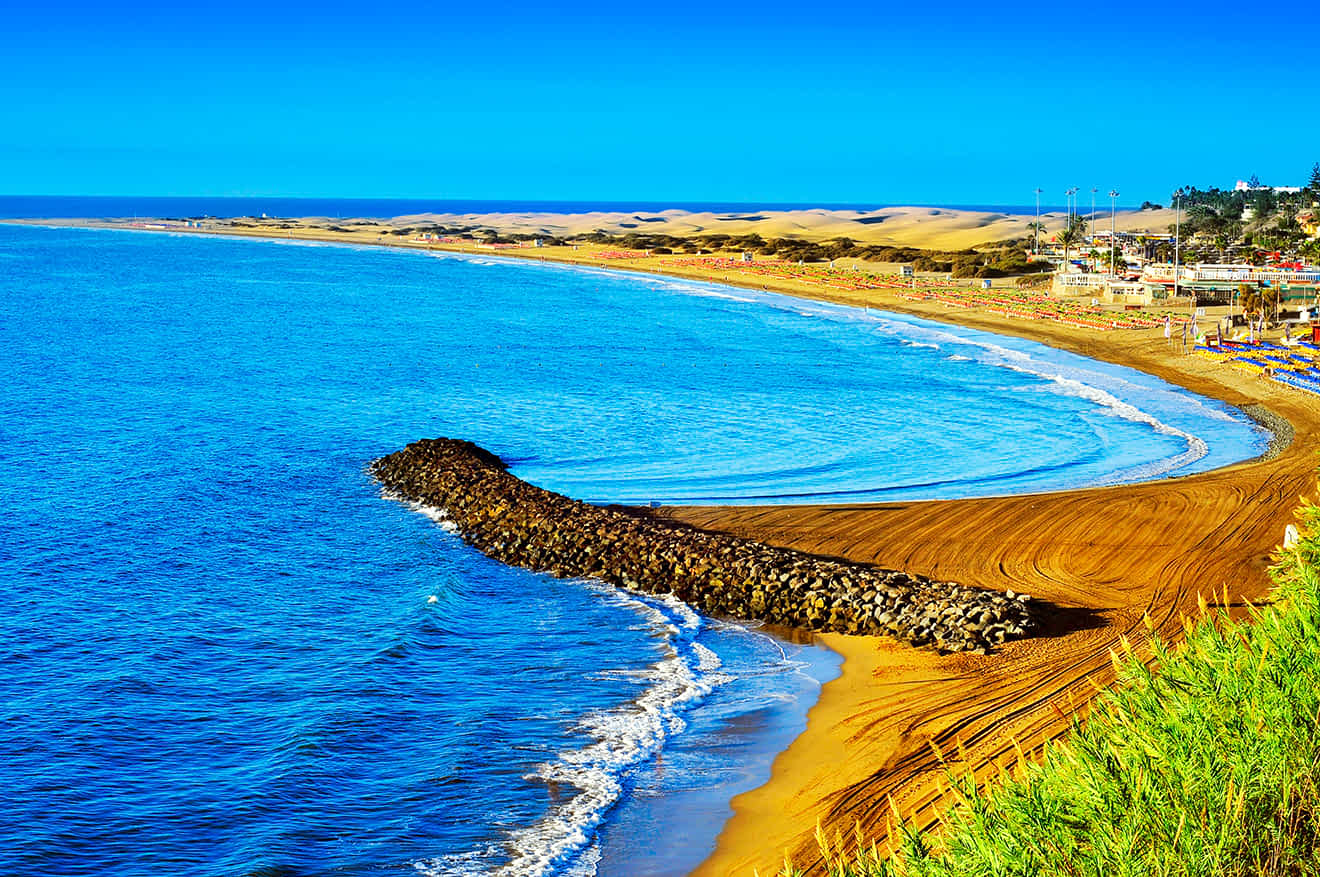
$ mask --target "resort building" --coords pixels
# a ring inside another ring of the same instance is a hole
[[[1320,292],[1320,267],[1261,267],[1243,264],[1198,264],[1178,266],[1176,285],[1174,266],[1167,263],[1147,263],[1139,274],[1117,275],[1105,273],[1068,272],[1055,275],[1052,290],[1059,295],[1092,295],[1110,302],[1147,305],[1173,296],[1175,285],[1180,296],[1193,296],[1201,303],[1230,304],[1240,292],[1242,286],[1277,289],[1282,302],[1313,303]]]
[[[1261,192],[1268,191],[1277,194],[1294,194],[1302,191],[1301,187],[1277,186],[1268,186],[1246,181],[1238,180],[1234,187],[1234,191],[1239,192]]]

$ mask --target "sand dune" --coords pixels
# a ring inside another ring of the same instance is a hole
[[[1035,216],[926,207],[890,207],[870,211],[811,209],[741,213],[690,212],[674,209],[657,213],[595,212],[576,214],[526,213],[454,214],[428,213],[385,218],[332,218],[324,217],[272,218],[238,226],[218,224],[199,231],[256,236],[273,235],[400,245],[409,239],[389,236],[390,231],[426,225],[490,229],[506,234],[536,234],[566,238],[602,231],[612,235],[647,232],[683,236],[706,234],[746,235],[755,233],[766,239],[786,237],[818,242],[843,237],[862,244],[913,247],[924,249],[959,250],[996,242],[1029,237]],[[1175,220],[1172,210],[1130,211],[1117,212],[1114,225],[1120,231],[1166,233]],[[68,225],[121,226],[132,223],[131,219],[81,219],[17,220]],[[1045,239],[1066,225],[1063,213],[1042,213]],[[1097,230],[1108,230],[1109,215],[1097,213]]]
[[[765,238],[789,237],[818,241],[841,237],[868,244],[955,250],[1031,235],[1028,225],[1035,217],[1029,216],[928,207],[893,207],[870,211],[812,209],[747,213],[696,213],[674,210],[657,213],[598,212],[578,214],[514,213],[484,214],[426,214],[394,218],[390,224],[401,226],[430,222],[454,226],[477,226],[507,233],[539,233],[561,237],[585,234],[597,230],[613,234],[644,232],[683,235],[722,233],[731,235],[758,234]],[[1122,211],[1115,216],[1117,230],[1165,232],[1174,219],[1172,210],[1152,211]],[[1040,217],[1049,234],[1061,229],[1066,221],[1062,213],[1047,213]],[[1097,216],[1097,227],[1107,230],[1110,216],[1106,213]]]

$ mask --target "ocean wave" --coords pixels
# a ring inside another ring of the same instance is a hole
[[[503,852],[497,845],[486,845],[484,849],[453,854],[413,863],[414,870],[426,877],[479,877],[490,874],[503,856]]]
[[[425,517],[435,523],[443,530],[448,533],[458,535],[458,530],[445,509],[428,505],[410,500],[387,488],[381,486],[380,496],[384,499],[400,503],[409,510]]]
[[[1104,409],[1107,414],[1133,422],[1147,425],[1156,433],[1182,439],[1188,446],[1184,453],[1161,461],[1157,460],[1131,471],[1143,471],[1142,478],[1154,478],[1195,462],[1210,452],[1207,443],[1197,436],[1166,423],[1138,407],[1122,400],[1102,389],[1075,379],[1060,375],[1030,370],[1049,379],[1057,389],[1065,394],[1090,401]],[[1119,481],[1131,480],[1131,475],[1125,476],[1120,473],[1112,476]]]
[[[554,787],[572,787],[577,793],[558,802],[535,824],[511,831],[505,845],[509,858],[502,866],[491,868],[487,853],[415,862],[415,868],[427,877],[447,877],[475,873],[490,873],[506,877],[538,877],[567,867],[573,875],[594,875],[594,860],[599,858],[594,830],[624,794],[630,772],[660,751],[667,739],[687,728],[682,714],[732,678],[721,672],[722,662],[714,652],[694,640],[704,626],[700,614],[676,598],[635,595],[589,580],[583,584],[601,592],[604,597],[638,613],[646,626],[662,641],[663,656],[646,669],[604,671],[601,675],[627,676],[648,683],[642,693],[626,704],[589,713],[578,720],[578,729],[592,741],[583,747],[559,753],[557,758],[541,765],[525,778]]]
[[[754,294],[740,291],[735,287],[726,287],[678,282],[662,284],[657,288],[679,293],[683,295],[700,298],[723,300],[746,304],[757,303],[758,299]]]
[[[1029,365],[1019,362],[1003,362],[1002,367],[1044,378],[1049,381],[1054,392],[1089,401],[1111,416],[1147,426],[1155,433],[1181,439],[1187,446],[1182,453],[1150,462],[1141,466],[1111,474],[1097,483],[1104,484],[1119,483],[1135,480],[1146,480],[1161,477],[1198,461],[1209,453],[1208,444],[1198,436],[1168,424],[1155,416],[1103,389],[1051,369],[1044,364],[1028,359]]]
[[[1163,477],[1200,460],[1209,453],[1209,446],[1202,438],[1175,426],[1092,382],[1102,375],[1054,362],[1039,360],[1026,352],[975,337],[963,337],[953,332],[877,317],[876,321],[884,331],[903,336],[913,334],[930,339],[935,347],[941,342],[957,345],[974,354],[970,358],[985,364],[1048,380],[1050,391],[1091,402],[1106,414],[1149,427],[1153,432],[1182,440],[1186,447],[1181,453],[1111,474],[1095,483],[1112,484]],[[1135,393],[1152,392],[1114,375],[1104,376]],[[1214,412],[1219,419],[1232,420],[1231,415],[1207,406],[1199,400],[1195,400],[1202,416]],[[902,343],[913,345],[918,343],[904,337]],[[1181,393],[1177,399],[1190,398]]]

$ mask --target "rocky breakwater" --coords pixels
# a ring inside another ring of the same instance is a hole
[[[940,582],[899,572],[824,558],[717,533],[710,533],[654,520],[643,513],[595,506],[535,487],[510,474],[498,458],[470,442],[448,439],[421,440],[372,463],[373,474],[392,492],[413,501],[442,509],[464,540],[500,562],[565,577],[593,578],[647,594],[672,594],[708,615],[749,619],[820,631],[894,636],[919,646],[984,653],[1005,640],[1022,636],[1035,626],[1030,598]]]

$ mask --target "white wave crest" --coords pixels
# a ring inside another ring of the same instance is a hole
[[[1172,472],[1198,461],[1209,453],[1208,444],[1201,438],[1164,422],[1144,411],[1098,388],[1065,377],[1052,377],[1055,384],[1080,397],[1085,398],[1107,409],[1110,414],[1129,421],[1148,425],[1154,432],[1178,438],[1186,443],[1187,449],[1179,455],[1113,474],[1103,483],[1116,483],[1153,478]]]
[[[502,851],[496,846],[490,845],[481,850],[447,855],[412,863],[414,870],[426,877],[479,877],[490,874],[491,870],[502,855]]]
[[[1049,380],[1052,391],[1090,401],[1109,415],[1147,426],[1156,433],[1181,439],[1187,447],[1181,453],[1110,474],[1096,483],[1101,484],[1121,483],[1158,478],[1197,462],[1210,452],[1207,443],[1199,437],[1169,424],[1148,412],[1081,378],[1098,378],[1097,374],[1034,358],[1030,353],[988,341],[979,335],[962,337],[950,331],[877,317],[876,321],[882,330],[903,336],[903,343],[917,346],[910,336],[915,335],[931,342],[930,346],[937,346],[941,342],[957,345],[974,354],[971,358],[954,354],[945,359],[957,361],[978,361],[985,364]],[[1203,414],[1215,413],[1216,419],[1233,420],[1226,412],[1217,412],[1189,394],[1182,394],[1179,398],[1194,401]],[[1111,379],[1138,392],[1143,389],[1114,374]]]
[[[655,598],[633,595],[593,582],[585,583],[640,614],[647,626],[663,643],[663,657],[645,669],[608,671],[600,675],[626,676],[649,683],[643,692],[628,704],[589,713],[577,725],[593,741],[581,748],[560,753],[555,760],[541,765],[526,779],[577,789],[578,793],[557,803],[536,824],[510,832],[507,843],[510,860],[495,869],[463,870],[489,860],[486,856],[447,857],[414,863],[414,868],[428,877],[456,877],[461,874],[489,873],[506,877],[538,877],[570,865],[570,873],[579,877],[593,875],[599,854],[594,831],[621,796],[631,771],[659,752],[668,738],[687,728],[682,714],[731,678],[719,672],[721,661],[713,651],[693,641],[702,628],[702,618],[690,607],[671,596]]]
[[[444,531],[451,534],[460,534],[457,526],[452,520],[445,509],[414,501],[403,496],[392,489],[382,486],[379,493],[382,498],[399,503],[409,510],[425,517],[437,524]]]

